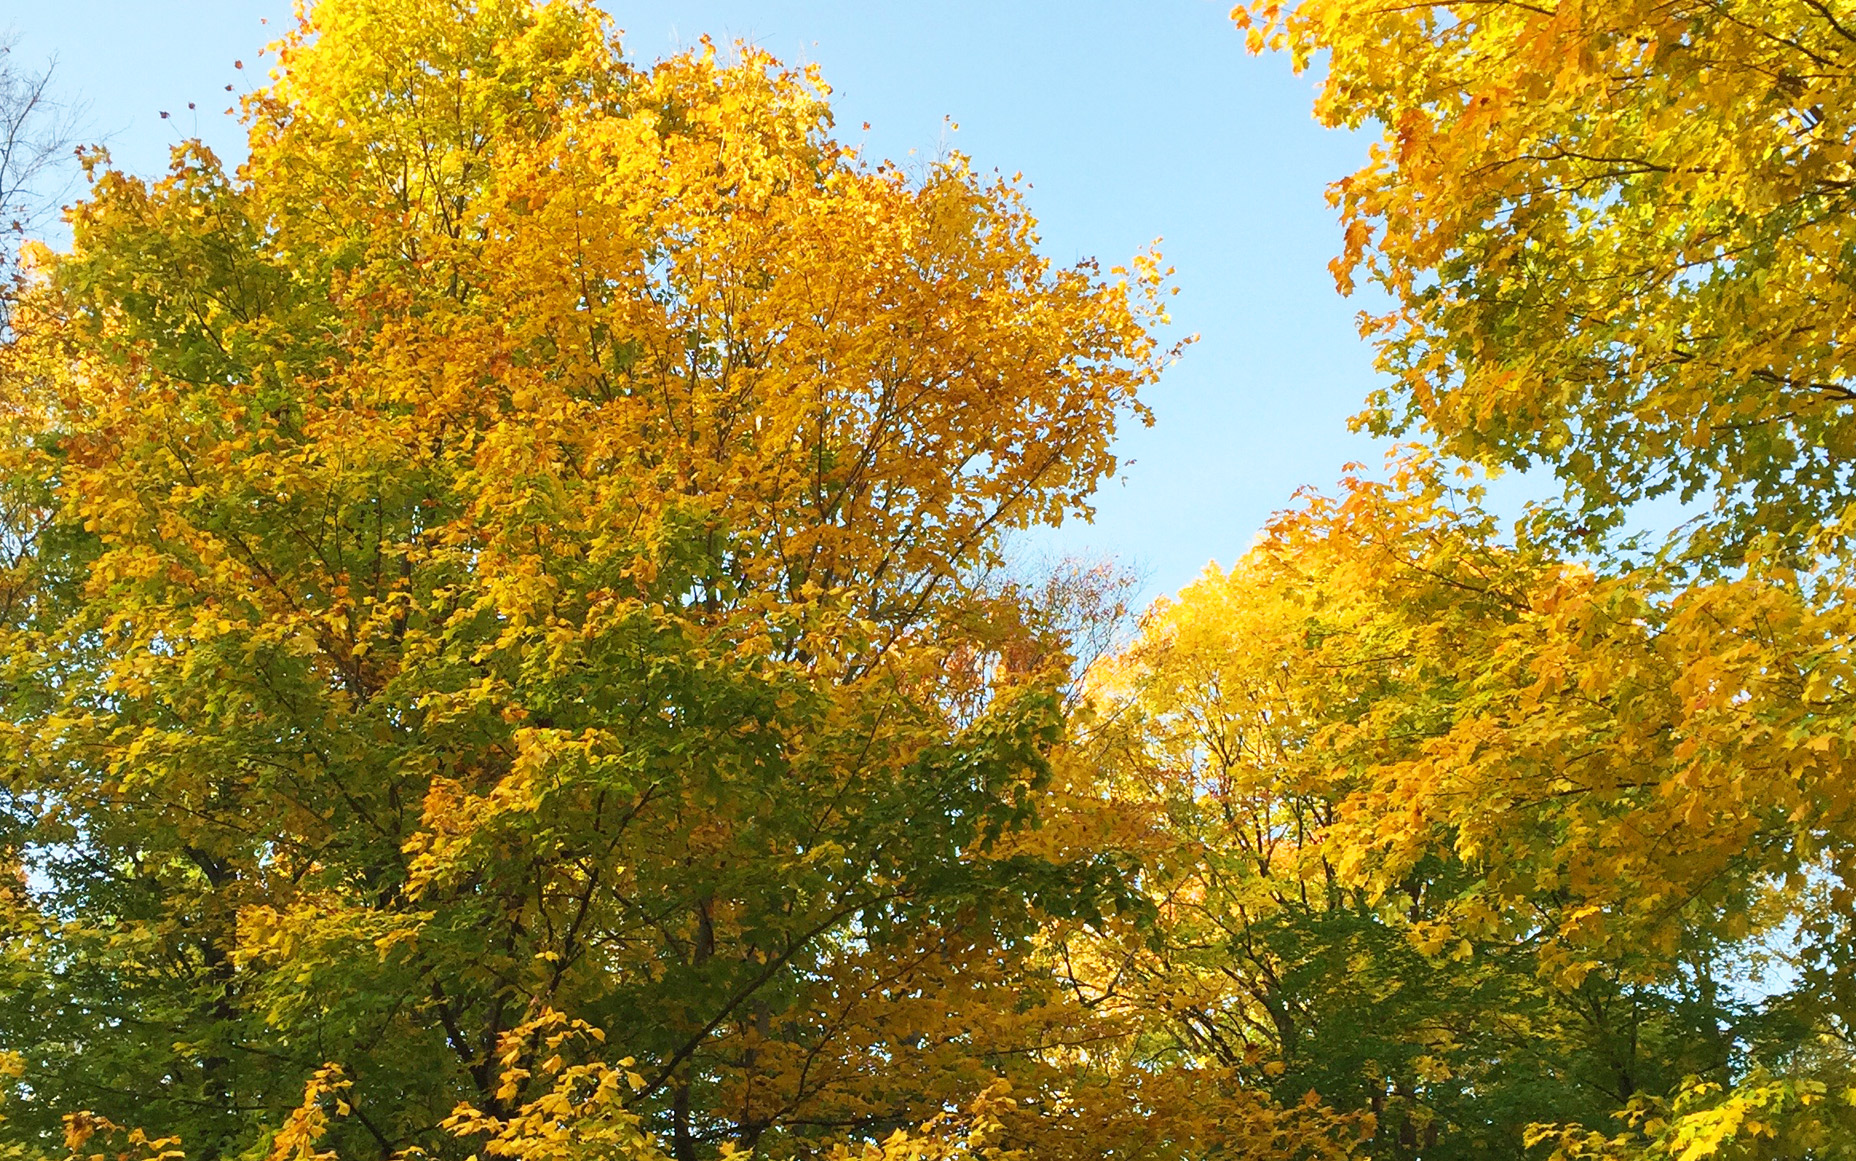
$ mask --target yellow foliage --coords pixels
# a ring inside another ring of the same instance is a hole
[[[1602,576],[1536,546],[1504,547],[1469,493],[1446,488],[1435,464],[1407,460],[1387,485],[1352,479],[1338,501],[1316,496],[1281,517],[1231,574],[1212,572],[1157,611],[1105,692],[1137,701],[1158,729],[1147,744],[1159,774],[1189,779],[1200,794],[1249,798],[1319,791],[1336,813],[1265,832],[1250,855],[1261,867],[1286,861],[1285,876],[1334,873],[1388,896],[1427,855],[1445,853],[1478,870],[1482,886],[1452,903],[1449,920],[1413,933],[1431,955],[1464,934],[1518,933],[1530,900],[1559,895],[1554,935],[1561,956],[1648,954],[1694,900],[1717,906],[1729,884],[1794,871],[1815,859],[1825,833],[1848,834],[1856,815],[1848,774],[1855,731],[1856,626],[1847,589],[1832,575],[1806,583],[1781,569],[1677,589],[1653,571]],[[1765,852],[1756,866],[1742,863],[1749,848]]]
[[[1782,948],[1805,932],[1836,959],[1856,858],[1856,592],[1842,572],[1752,568],[1735,577],[1684,584],[1653,568],[1599,573],[1532,539],[1506,544],[1473,487],[1452,486],[1437,460],[1409,452],[1384,482],[1350,478],[1338,497],[1305,494],[1228,573],[1215,569],[1151,611],[1131,645],[1096,673],[1093,749],[1107,800],[1147,826],[1142,880],[1157,908],[1156,930],[1095,929],[1072,937],[1065,962],[1085,995],[1169,1022],[1183,1048],[1270,1080],[1373,1043],[1411,1101],[1454,1100],[1545,1040],[1602,1035],[1577,1004],[1713,970],[1709,948]],[[1323,1031],[1347,1011],[1384,1026]],[[1807,1016],[1831,1043],[1844,1016]],[[1380,930],[1403,932],[1404,953],[1376,937]],[[1692,1124],[1700,1141],[1725,1112]]]
[[[1324,60],[1315,113],[1326,125],[1378,128],[1366,165],[1330,188],[1345,223],[1344,251],[1332,267],[1343,291],[1365,275],[1392,293],[1392,307],[1364,323],[1396,385],[1378,395],[1365,418],[1378,430],[1422,427],[1448,452],[1495,463],[1551,465],[1569,490],[1560,531],[1588,544],[1619,523],[1636,500],[1673,493],[1713,508],[1692,538],[1702,560],[1735,562],[1771,544],[1799,557],[1847,543],[1852,526],[1850,455],[1856,448],[1856,307],[1851,270],[1856,51],[1848,5],[1812,0],[1554,0],[1532,3],[1253,0],[1234,10],[1254,49],[1286,49],[1299,69]]]

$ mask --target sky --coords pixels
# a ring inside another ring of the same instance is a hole
[[[1366,138],[1320,128],[1312,118],[1313,79],[1292,74],[1285,58],[1248,56],[1223,0],[686,0],[677,3],[605,0],[632,57],[645,62],[695,44],[704,33],[723,43],[748,39],[790,63],[817,62],[830,86],[839,134],[876,157],[929,159],[956,148],[983,169],[1025,174],[1047,254],[1061,264],[1093,256],[1112,266],[1155,241],[1175,270],[1174,335],[1199,337],[1147,396],[1157,422],[1119,439],[1120,471],[1097,494],[1097,518],[1027,542],[1030,555],[1112,555],[1140,572],[1150,595],[1178,590],[1213,560],[1227,566],[1246,549],[1265,520],[1305,485],[1331,489],[1349,461],[1382,462],[1384,446],[1346,429],[1376,379],[1354,318],[1366,303],[1338,295],[1326,267],[1341,241],[1324,189],[1364,160]],[[222,111],[268,72],[257,51],[289,21],[289,0],[0,0],[0,29],[13,29],[18,63],[33,68],[53,58],[60,91],[87,104],[88,137],[105,139],[117,164],[133,173],[159,173],[173,144],[197,134],[229,160],[242,156],[243,129]]]

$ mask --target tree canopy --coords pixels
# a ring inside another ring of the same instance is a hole
[[[676,1155],[928,1120],[998,1061],[1074,1036],[1078,1012],[1022,983],[1038,917],[1118,905],[1112,859],[989,853],[1028,818],[1059,728],[1060,646],[992,611],[975,583],[1006,530],[1078,513],[1166,354],[1153,337],[1161,273],[1151,255],[1115,272],[1051,266],[1014,189],[950,159],[915,177],[865,161],[831,137],[823,82],[748,51],[730,64],[708,47],[644,69],[623,59],[602,16],[580,3],[328,0],[279,45],[275,81],[248,101],[252,156],[235,174],[192,145],[153,183],[116,172],[96,153],[69,254],[43,253],[6,357],[6,856],[25,875],[7,897],[5,1044],[19,1072],[7,1132],[49,1148],[71,1112],[176,1138],[191,1156],[259,1150],[306,1091],[341,1093],[328,1144],[345,1153],[472,1152],[584,1081],[548,1043],[623,1040],[622,1123],[646,1123]]]
[[[0,356],[0,1161],[702,1160],[1083,1161],[1831,1158],[1856,1157],[1856,639],[1847,322],[1851,21],[1829,2],[1254,3],[1233,14],[1252,42],[1321,69],[1320,118],[1384,133],[1365,168],[1333,187],[1345,230],[1337,280],[1376,279],[1392,305],[1364,324],[1388,377],[1361,422],[1429,440],[1291,501],[1240,558],[1133,617],[1130,580],[1109,562],[1027,567],[1009,536],[1079,518],[1171,359],[1163,260],[1059,266],[1044,254],[1022,188],[953,156],[903,168],[836,138],[825,81],[745,45],[634,62],[590,0],[316,0],[276,46],[272,80],[245,101],[251,155],[234,169],[191,142],[152,180],[88,151],[68,249],[26,248]],[[1486,504],[1482,469],[1543,462],[1567,491],[1510,526]],[[1653,554],[1615,551],[1634,504],[1675,492],[1706,512]]]

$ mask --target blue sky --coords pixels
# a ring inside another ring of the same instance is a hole
[[[1123,471],[1100,492],[1095,524],[1068,526],[1041,545],[1050,552],[1111,553],[1143,569],[1153,593],[1177,590],[1213,559],[1227,564],[1244,550],[1263,521],[1302,485],[1331,486],[1349,459],[1378,464],[1383,450],[1344,425],[1374,384],[1370,353],[1353,326],[1362,302],[1339,297],[1325,268],[1340,240],[1323,188],[1362,161],[1366,140],[1318,128],[1310,114],[1313,85],[1279,58],[1251,58],[1227,18],[1228,0],[1024,0],[852,3],[841,0],[691,0],[675,3],[606,0],[634,58],[657,58],[700,38],[749,39],[789,61],[817,61],[831,85],[840,133],[875,154],[900,159],[956,147],[985,168],[1026,174],[1048,254],[1060,262],[1093,255],[1112,265],[1159,237],[1182,293],[1172,302],[1178,331],[1202,336],[1150,396],[1158,424],[1121,440]],[[241,152],[242,130],[220,111],[265,74],[257,50],[289,20],[289,0],[0,0],[0,27],[12,26],[23,65],[54,56],[63,92],[88,101],[91,135],[106,137],[118,164],[134,172],[157,172],[174,142],[196,133],[230,159]]]

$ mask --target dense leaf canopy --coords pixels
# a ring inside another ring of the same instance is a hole
[[[1856,563],[1850,556],[1850,89],[1856,20],[1818,0],[1244,5],[1236,22],[1324,72],[1318,115],[1385,131],[1366,168],[1339,183],[1343,289],[1363,270],[1392,295],[1367,328],[1391,377],[1364,422],[1432,437],[1279,512],[1246,554],[1124,624],[1132,582],[1109,563],[1030,568],[1007,552],[1012,532],[1079,518],[1164,365],[1166,271],[1153,253],[1108,270],[1045,258],[1020,189],[952,157],[902,170],[836,140],[824,81],[745,46],[633,63],[588,0],[317,0],[277,46],[271,82],[246,101],[251,157],[233,172],[196,143],[147,181],[90,152],[69,250],[28,249],[0,355],[0,1161],[832,1158],[836,1161],[1856,1158]],[[1507,528],[1485,506],[1478,464],[1540,462],[1560,473],[1567,496]],[[1676,491],[1708,514],[1655,556],[1610,551],[1634,504]]]
[[[975,588],[1005,530],[1075,514],[1112,461],[1107,444],[1158,369],[1159,271],[1151,256],[1109,276],[1044,260],[1016,190],[949,159],[912,176],[865,161],[831,138],[822,82],[747,50],[728,64],[712,48],[634,69],[591,7],[575,3],[328,0],[278,47],[275,81],[248,102],[252,158],[234,175],[193,144],[152,184],[93,156],[69,254],[43,254],[5,363],[5,854],[26,876],[6,896],[4,1043],[21,1079],[5,1114],[14,1139],[49,1146],[69,1112],[176,1137],[191,1156],[259,1149],[306,1090],[342,1094],[329,1139],[345,1153],[450,1152],[524,1122],[567,1076],[543,1044],[601,1033],[630,1058],[622,1122],[648,1124],[677,1154],[925,1121],[1077,1031],[1078,1012],[1015,976],[1041,913],[1091,913],[1126,895],[1111,857],[988,853],[1028,819],[1059,729],[1060,647],[1007,615],[1011,598]]]

